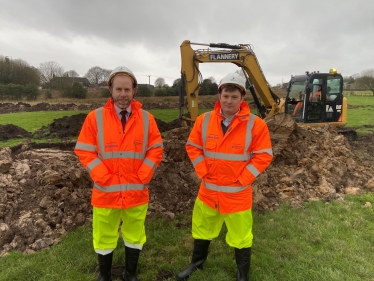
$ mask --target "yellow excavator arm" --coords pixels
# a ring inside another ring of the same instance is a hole
[[[273,93],[269,84],[266,79],[255,54],[250,44],[229,45],[225,43],[211,44],[193,43],[187,40],[180,45],[181,59],[181,79],[180,104],[180,117],[184,126],[192,126],[198,115],[199,82],[203,83],[199,69],[199,63],[232,63],[241,68],[248,84],[247,87],[251,93],[258,110],[258,115],[266,121],[271,132],[283,132],[281,138],[289,135],[296,126],[296,121],[299,126],[324,126],[327,122],[340,129],[346,125],[347,109],[347,101],[343,94],[343,77],[335,70],[328,73],[308,72],[304,75],[292,76],[288,86],[286,98],[280,98]],[[322,86],[322,91],[319,100],[314,102],[308,98],[304,99],[301,97],[310,97],[315,86]],[[302,105],[300,113],[295,114],[295,108],[297,104]],[[192,49],[191,45],[197,45],[204,46],[204,49]],[[185,97],[187,101],[187,107],[185,105]],[[189,113],[185,113],[186,108]],[[352,130],[344,130],[348,132]]]
[[[280,99],[272,92],[269,84],[266,79],[258,62],[255,54],[249,44],[230,45],[223,43],[214,44],[214,43],[207,44],[195,43],[186,40],[180,45],[181,57],[181,76],[182,88],[180,99],[181,106],[180,111],[181,118],[185,121],[189,121],[194,122],[198,115],[199,79],[200,75],[199,66],[200,63],[230,62],[236,65],[242,69],[245,76],[253,84],[248,86],[258,106],[259,102],[255,93],[256,91],[263,105],[260,114],[264,117],[273,115],[279,112],[284,112],[284,99]],[[184,94],[187,98],[189,116],[184,115]],[[204,49],[192,49],[191,45],[200,45],[209,47]],[[213,50],[209,48],[220,48]]]

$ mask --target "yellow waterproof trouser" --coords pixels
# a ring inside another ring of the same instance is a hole
[[[110,252],[116,248],[119,235],[118,230],[121,220],[122,220],[121,232],[126,246],[133,248],[141,249],[146,240],[145,228],[144,223],[148,207],[148,203],[127,209],[103,208],[93,207],[93,245],[96,252],[104,254]]]
[[[226,242],[229,246],[241,249],[251,247],[253,239],[252,228],[253,222],[252,213],[252,209],[240,212],[226,214],[222,214],[217,210],[215,210],[205,204],[198,198],[197,198],[194,206],[192,218],[192,235],[194,239],[200,239],[209,240],[218,237],[224,221],[227,227]]]

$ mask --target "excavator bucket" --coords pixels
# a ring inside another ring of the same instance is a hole
[[[274,141],[287,140],[297,127],[297,123],[295,121],[289,114],[283,113],[278,113],[264,118],[265,123],[266,122],[269,129],[271,139]]]

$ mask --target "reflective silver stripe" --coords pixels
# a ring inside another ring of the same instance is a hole
[[[202,138],[203,142],[204,152],[205,154],[205,148],[206,144],[207,136],[208,127],[210,118],[211,112],[206,112],[208,113],[205,113],[202,126]]]
[[[195,147],[201,150],[203,150],[203,147],[194,143],[193,142],[188,140],[186,143],[186,145],[190,145]]]
[[[141,110],[143,119],[144,137],[142,151],[143,157],[141,158],[145,158],[145,154],[148,144],[148,140],[149,124],[149,120],[147,111],[143,110]]]
[[[257,169],[253,164],[248,164],[246,167],[246,169],[250,171],[256,178],[260,173]]]
[[[87,165],[87,170],[90,174],[90,171],[103,162],[98,158],[96,158]]]
[[[145,189],[145,185],[143,184],[136,184],[132,183],[124,184],[117,184],[109,186],[105,188],[102,187],[96,183],[94,183],[94,188],[95,188],[103,192],[109,193],[113,192],[126,191],[137,191]]]
[[[249,154],[237,154],[221,153],[205,151],[205,156],[221,160],[225,160],[240,161],[247,161],[249,158]]]
[[[220,186],[213,184],[205,182],[204,183],[204,184],[206,188],[214,191],[221,192],[234,193],[239,192],[249,187],[249,185],[245,186],[234,187],[232,186]]]
[[[249,119],[247,122],[246,135],[245,133],[246,139],[244,149],[245,152],[248,151],[250,145],[252,140],[252,130],[254,125],[255,119],[257,116],[251,113],[250,112]]]
[[[147,159],[144,159],[143,163],[151,167],[153,171],[154,170],[156,169],[156,164],[151,160],[146,158]]]
[[[156,143],[151,146],[147,148],[147,151],[151,149],[160,147],[163,148],[163,143],[161,142],[157,142],[159,143]]]
[[[144,155],[142,153],[134,152],[130,152],[126,151],[126,152],[117,151],[115,152],[107,152],[101,153],[101,158],[104,159],[120,159],[124,158],[135,159],[144,159]]]
[[[99,158],[102,158],[102,153],[104,153],[105,152],[104,147],[104,135],[103,116],[103,108],[101,107],[96,110],[96,116],[97,132],[99,149],[100,153],[99,154]]]
[[[96,147],[95,145],[87,144],[81,142],[77,142],[75,148],[76,149],[78,149],[91,152],[96,152]]]
[[[264,149],[251,152],[255,154],[256,153],[266,153],[270,155],[273,155],[272,150],[271,148],[267,149]]]
[[[199,156],[195,159],[193,160],[195,161],[192,161],[193,166],[195,166],[201,162],[205,161],[204,160],[204,157],[200,155],[201,156]]]

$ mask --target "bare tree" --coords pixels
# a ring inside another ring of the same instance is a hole
[[[103,75],[104,81],[107,81],[109,79],[110,73],[113,71],[111,70],[103,69]]]
[[[358,84],[357,85],[372,92],[374,96],[374,69],[369,69],[367,70],[362,71],[361,76],[354,81]]]
[[[111,70],[107,70],[97,66],[90,68],[84,77],[86,77],[92,85],[93,84],[98,84],[104,81],[107,81],[111,72]]]
[[[41,83],[47,83],[54,77],[62,77],[64,72],[63,68],[57,63],[53,61],[49,61],[49,62],[42,63],[40,64],[38,69],[40,76]]]
[[[74,70],[70,70],[65,72],[64,72],[63,76],[66,77],[79,77],[79,74]]]
[[[165,79],[161,77],[157,78],[155,81],[155,85],[153,86],[160,88],[164,86],[165,84]]]
[[[361,72],[361,77],[363,76],[374,77],[374,68],[370,69],[364,70]]]

